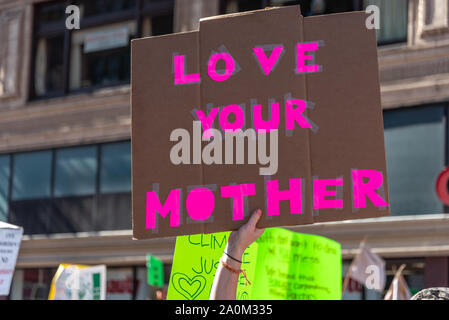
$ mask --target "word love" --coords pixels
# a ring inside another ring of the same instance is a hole
[[[389,207],[384,199],[375,191],[383,186],[383,176],[381,172],[374,170],[352,170],[352,179],[353,207],[357,209],[366,207],[367,198],[377,207]],[[266,180],[266,196],[266,215],[271,216],[278,216],[280,212],[279,205],[281,201],[289,201],[290,214],[303,214],[302,187],[303,179],[293,177],[289,182],[289,190],[279,190],[279,180]],[[163,205],[155,191],[147,192],[146,205],[146,229],[156,229],[156,216],[157,212],[163,219],[169,217],[169,227],[180,227],[181,197],[181,189],[172,189]],[[215,196],[213,191],[207,188],[199,187],[190,191],[186,197],[185,204],[189,218],[198,221],[204,221],[212,215],[215,207]],[[337,190],[327,190],[328,186],[338,187],[343,185],[343,179],[313,179],[313,209],[343,209],[343,199],[337,199]],[[244,220],[244,198],[254,196],[256,188],[254,183],[229,185],[220,187],[220,198],[232,198],[232,220]],[[333,196],[335,199],[326,199]]]
[[[227,80],[236,71],[236,64],[234,59],[228,52],[219,52],[211,55],[208,61],[207,68],[209,77],[213,80],[219,82]],[[285,49],[283,45],[267,45],[266,47],[253,47],[253,55],[256,61],[259,65],[263,74],[267,76],[272,72],[280,60]],[[306,52],[318,50],[318,42],[309,42],[307,43],[300,43],[296,44],[296,73],[300,74],[319,71],[321,66],[314,64],[306,65],[306,60],[313,60],[314,56],[310,54],[306,54]],[[200,73],[185,74],[185,55],[174,55],[173,59],[174,75],[174,85],[196,83],[200,82]],[[225,69],[218,72],[216,68],[217,63],[224,61]],[[268,48],[273,49],[268,57],[263,48]]]

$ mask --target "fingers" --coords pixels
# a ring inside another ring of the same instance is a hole
[[[256,229],[256,226],[262,214],[262,211],[259,209],[257,209],[252,215],[247,223],[247,225],[253,229]]]
[[[256,228],[255,231],[256,237],[258,238],[264,233],[265,229],[266,228]]]

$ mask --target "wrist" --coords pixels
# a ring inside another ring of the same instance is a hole
[[[236,245],[230,243],[229,242],[225,249],[225,252],[233,258],[241,261],[244,252],[244,248],[243,250]]]
[[[236,270],[240,270],[241,268],[241,263],[238,262],[231,258],[227,255],[224,252],[221,259],[232,268]]]

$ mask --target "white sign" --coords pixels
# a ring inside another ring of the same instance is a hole
[[[6,223],[0,222],[0,296],[5,296],[9,294],[9,292],[19,250],[23,232],[22,228]]]
[[[78,265],[66,265],[60,265],[52,282],[52,286],[49,297],[50,300],[106,300],[106,265],[101,265],[89,267]]]
[[[83,51],[86,53],[105,50],[120,47],[127,46],[129,42],[128,27],[121,27],[117,28],[87,33],[84,38],[84,47]]]

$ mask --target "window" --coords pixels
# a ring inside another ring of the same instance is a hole
[[[82,19],[83,18],[88,18],[98,16],[102,16],[113,13],[118,13],[129,10],[134,10],[136,7],[136,0],[116,0],[112,1],[104,0],[78,0],[73,2],[73,4],[79,6]]]
[[[0,156],[0,221],[7,221],[8,211],[8,197],[9,191],[10,169],[10,158],[7,154],[6,156]]]
[[[12,200],[20,200],[50,197],[51,175],[51,170],[52,156],[51,151],[43,151],[39,152],[33,152],[13,155],[13,162],[14,170],[13,177]]]
[[[68,196],[77,196],[90,195],[96,192],[97,151],[96,146],[90,146],[88,147],[61,149],[56,151],[55,166],[55,184],[54,195],[55,197]]]
[[[49,215],[49,224],[48,233],[61,233],[86,231],[95,231],[95,211],[96,213],[95,201],[97,174],[97,146],[89,146],[87,147],[78,147],[55,150],[54,186],[54,197],[52,200],[52,209]]]
[[[436,213],[443,213],[443,206],[435,193],[435,182],[444,165],[445,158],[444,151],[445,140],[444,106],[432,106],[431,107],[411,108],[400,110],[384,111],[385,142],[389,191],[389,198],[392,215],[406,215]]]
[[[134,278],[135,273],[134,268],[130,267],[123,267],[119,268],[107,267],[107,280],[106,284],[107,288],[106,293],[106,300],[132,300],[134,294],[136,290],[135,286],[138,285]]]
[[[159,35],[173,32],[173,14],[174,0],[139,0],[76,0],[71,3],[78,6],[80,10],[80,29],[68,30],[65,26],[66,15],[65,10],[66,2],[60,1],[43,3],[35,5],[35,28],[32,70],[33,75],[30,87],[30,98],[49,97],[65,95],[71,93],[90,91],[102,87],[128,84],[130,79],[130,40],[137,37],[144,36]]]
[[[70,61],[70,90],[76,90],[82,88],[107,86],[119,84],[128,82],[130,78],[130,40],[136,37],[136,24],[134,20],[121,23],[108,25],[103,27],[97,27],[77,30],[72,33]]]
[[[354,11],[363,11],[368,5],[375,5],[379,7],[380,13],[380,28],[377,32],[378,44],[380,45],[407,41],[408,9],[408,0],[341,0],[337,1],[333,0],[256,0],[252,1],[248,0],[222,0],[221,5],[221,13],[232,13],[244,11],[261,9],[268,6],[283,6],[300,5],[302,15],[307,16]]]
[[[22,226],[25,234],[40,234],[86,232],[90,231],[131,229],[131,153],[130,140],[118,142],[31,152],[0,156],[0,219]],[[12,187],[8,184],[12,180]]]
[[[233,13],[247,11],[262,9],[268,1],[260,0],[226,0],[228,1],[223,1],[221,5],[222,7],[221,12],[224,14],[229,13]]]
[[[14,300],[48,300],[49,293],[52,279],[56,272],[57,268],[28,268],[26,269],[16,269],[14,273],[9,296],[9,299]]]
[[[100,168],[100,183],[98,199],[98,208],[96,218],[98,227],[105,230],[132,229],[131,220],[131,171],[131,150],[130,141],[116,143],[109,143],[101,145]],[[118,212],[119,214],[111,214],[111,212]]]
[[[377,36],[379,44],[386,44],[398,42],[403,42],[407,40],[408,12],[408,0],[364,0],[364,6],[365,8],[370,5],[377,5],[380,10],[380,29],[377,30]]]
[[[36,18],[43,24],[48,25],[52,24],[57,24],[63,21],[65,13],[66,2],[52,2],[54,3],[49,3],[42,6],[37,7],[36,14]]]
[[[37,95],[48,95],[59,92],[63,89],[63,52],[61,49],[64,45],[64,37],[60,35],[57,36],[41,37],[37,40],[36,61],[35,78],[35,89]]]
[[[131,192],[131,149],[130,142],[122,142],[120,143],[114,143],[102,145],[101,150],[101,159],[100,190],[101,193]]]
[[[222,6],[221,13],[230,13],[261,9],[270,6],[285,6],[300,5],[302,15],[307,16],[342,12],[358,10],[362,10],[361,1],[357,0],[341,0],[337,1],[333,0],[253,0],[223,0],[221,6]]]
[[[8,221],[14,224],[22,226],[27,234],[40,233],[47,233],[49,225],[49,215],[52,210],[50,201],[51,191],[51,181],[52,151],[40,151],[13,155],[12,159],[13,163],[12,192],[8,217]]]

